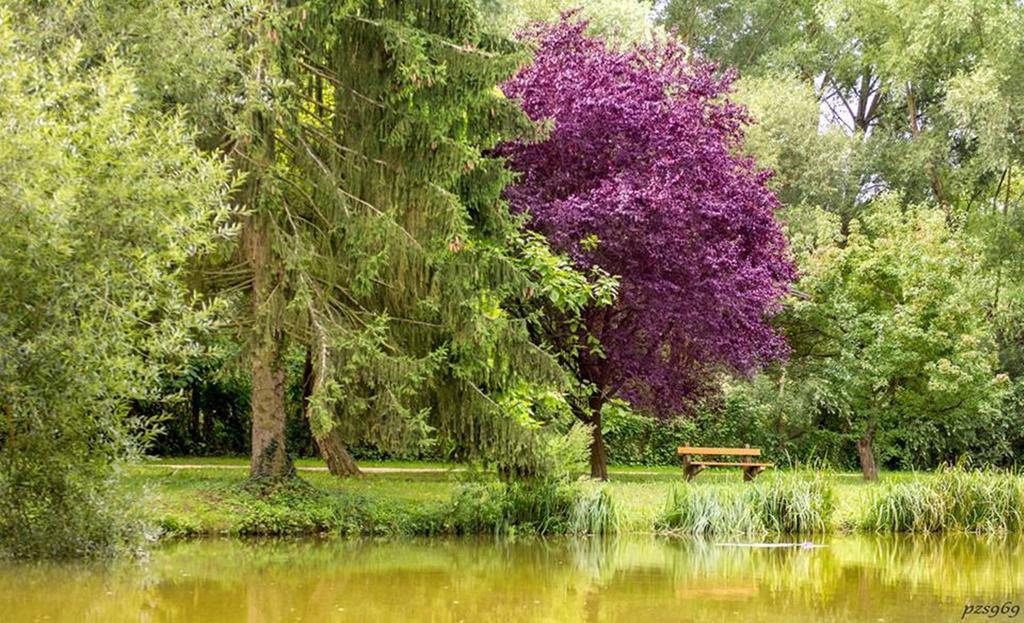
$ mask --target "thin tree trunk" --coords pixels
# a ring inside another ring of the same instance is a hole
[[[321,456],[325,461],[330,473],[339,477],[361,476],[362,472],[346,448],[337,427],[333,428],[323,435],[319,436],[312,434]],[[311,350],[307,348],[303,374],[302,395],[302,409],[303,417],[309,420],[308,402],[312,393],[314,385],[312,355]],[[311,432],[314,428],[310,421]]]
[[[590,447],[591,453],[591,477],[605,481],[608,480],[607,464],[604,440],[603,439],[601,413],[604,400],[598,392],[589,398],[589,422],[593,427],[593,435]]]
[[[948,218],[951,207],[941,180],[938,169],[934,161],[929,156],[929,161],[927,165],[927,171],[932,191],[936,200],[946,212]],[[915,141],[919,138],[920,130],[918,118],[918,110],[916,96],[914,92],[912,84],[908,82],[907,87],[907,96],[908,120],[912,137]]]
[[[248,218],[243,244],[252,272],[252,312],[253,316],[252,355],[252,424],[251,479],[283,479],[295,476],[295,470],[286,452],[285,431],[286,414],[285,407],[285,373],[282,360],[284,336],[283,331],[282,307],[275,299],[275,290],[280,286],[278,273],[273,266],[268,224],[265,215],[255,214]]]
[[[873,445],[875,429],[874,424],[870,423],[867,427],[860,440],[858,440],[857,447],[864,480],[873,481],[878,480],[878,473],[873,451]]]
[[[190,391],[190,413],[189,432],[193,439],[205,444],[206,440],[201,424],[200,394],[199,381],[194,381],[191,386]]]
[[[7,449],[13,454],[15,442],[15,434],[13,410],[10,404],[5,404],[5,412],[7,420]]]

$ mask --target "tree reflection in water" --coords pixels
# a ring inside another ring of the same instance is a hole
[[[965,603],[1006,601],[1024,593],[1024,542],[1018,537],[895,537],[853,536],[828,538],[819,549],[722,547],[710,542],[653,538],[540,540],[266,541],[205,541],[175,544],[154,551],[147,561],[108,566],[52,563],[14,564],[0,567],[0,603],[7,604],[4,621],[149,621],[274,623],[284,621],[627,621],[707,621],[738,617],[761,621],[932,621],[958,618]]]

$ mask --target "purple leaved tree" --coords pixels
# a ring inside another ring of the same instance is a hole
[[[538,26],[528,34],[538,45],[535,60],[502,86],[506,96],[520,100],[529,118],[551,124],[545,141],[504,143],[499,149],[520,177],[505,195],[515,211],[528,213],[530,227],[546,236],[555,249],[568,255],[582,268],[597,266],[619,278],[619,296],[613,305],[586,310],[583,323],[601,349],[566,349],[569,364],[589,394],[576,408],[576,417],[595,426],[590,458],[592,477],[607,479],[604,443],[601,433],[601,408],[610,397],[622,397],[635,407],[663,417],[684,411],[698,398],[714,390],[722,372],[749,374],[761,365],[786,353],[786,344],[768,323],[795,276],[781,228],[773,215],[778,202],[765,183],[769,175],[740,153],[745,111],[725,98],[732,78],[716,76],[715,67],[694,58],[680,43],[671,40],[619,52],[584,34],[586,24],[566,15],[559,24]]]

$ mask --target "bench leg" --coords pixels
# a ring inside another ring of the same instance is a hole
[[[764,467],[755,466],[757,467],[745,467],[743,470],[743,480],[746,482],[753,481],[760,472],[764,470]]]
[[[704,469],[704,466],[689,464],[684,465],[684,475],[686,481],[691,481],[695,478],[698,473]]]

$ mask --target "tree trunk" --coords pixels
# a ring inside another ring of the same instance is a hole
[[[251,479],[280,479],[289,478],[295,475],[294,468],[286,452],[285,435],[284,374],[280,359],[280,351],[270,345],[264,345],[254,352],[252,368],[252,436]]]
[[[334,475],[340,477],[361,476],[362,473],[345,446],[339,431],[335,427],[322,436],[312,434],[321,456],[326,462],[329,472]],[[308,422],[308,402],[312,393],[314,382],[313,375],[312,352],[307,348],[303,374],[302,393],[302,400],[301,405],[303,416]],[[313,427],[310,421],[311,432]]]
[[[282,360],[284,338],[283,329],[283,304],[275,300],[275,292],[280,286],[280,275],[273,265],[266,215],[253,214],[247,220],[243,243],[252,274],[252,416],[251,479],[283,479],[295,476],[295,470],[286,452],[285,433],[285,373]]]
[[[873,452],[873,439],[875,431],[874,424],[869,424],[857,444],[858,452],[863,475],[865,480],[870,481],[875,481],[878,477],[878,473]]]
[[[590,397],[588,402],[590,411],[589,416],[589,422],[593,427],[593,435],[590,447],[591,453],[591,478],[608,481],[607,463],[603,435],[601,428],[601,413],[604,401],[600,393],[596,393]]]
[[[339,477],[361,476],[362,474],[358,466],[347,450],[341,438],[340,433],[335,426],[322,437],[314,437],[322,457],[326,462],[330,473]]]

